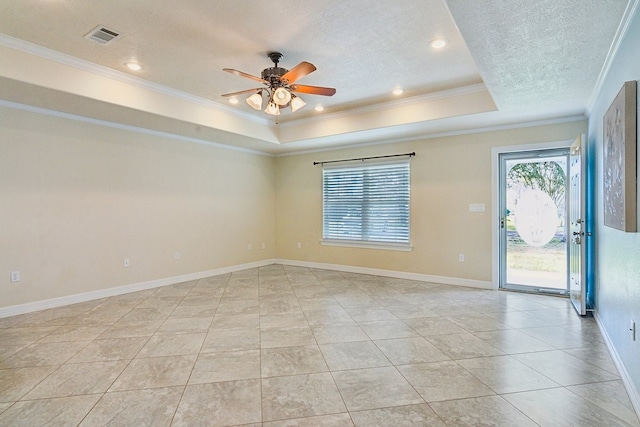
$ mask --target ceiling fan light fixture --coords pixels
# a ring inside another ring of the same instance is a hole
[[[306,105],[306,102],[299,97],[294,95],[292,95],[291,104],[291,108],[292,112],[295,112]]]
[[[275,91],[273,95],[273,102],[274,102],[280,106],[285,106],[291,101],[292,97],[291,93],[286,88],[282,87],[278,87]]]
[[[268,114],[273,115],[280,115],[280,110],[278,105],[272,100],[267,104],[267,106],[264,111]]]
[[[249,106],[256,110],[261,110],[262,108],[262,102],[263,100],[262,95],[262,91],[260,91],[248,97],[246,100]]]
[[[246,98],[247,105],[258,111],[262,109],[263,100],[268,101],[264,113],[277,116],[281,114],[281,108],[291,107],[291,111],[294,112],[304,107],[307,103],[292,92],[300,92],[306,94],[332,96],[336,93],[336,88],[305,85],[300,85],[296,83],[299,79],[315,71],[316,67],[311,63],[303,61],[289,70],[279,66],[279,62],[283,55],[278,52],[269,52],[267,56],[274,63],[274,67],[269,67],[262,70],[260,77],[230,68],[223,68],[223,71],[261,83],[267,87],[257,88],[222,94],[222,96],[231,98],[241,95],[251,95]],[[262,95],[266,91],[266,98]]]

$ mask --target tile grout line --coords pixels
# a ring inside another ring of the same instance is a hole
[[[195,355],[196,356],[187,379],[184,386],[183,386],[181,394],[176,406],[171,417],[170,425],[172,425],[182,402],[194,370],[197,363],[205,341],[206,341],[207,333],[200,344],[199,349]],[[179,302],[171,313],[160,326],[153,336],[155,336],[162,327],[166,321],[170,318],[172,313],[178,308],[180,304]],[[183,302],[196,285],[197,281],[196,282],[186,295],[182,298],[181,302]],[[215,311],[209,325],[209,329],[211,325],[215,316]],[[217,306],[216,311],[217,313]]]

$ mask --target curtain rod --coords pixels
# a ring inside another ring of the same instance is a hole
[[[410,153],[391,155],[379,156],[359,158],[346,159],[320,162],[313,162],[314,166],[319,164],[322,165],[332,163],[342,162],[357,161],[363,161],[373,159],[387,158],[396,157],[403,157],[405,156],[412,157],[416,155],[415,151]]]

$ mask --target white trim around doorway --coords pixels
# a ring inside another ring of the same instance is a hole
[[[499,211],[499,158],[500,154],[526,151],[531,151],[562,148],[569,148],[574,140],[561,140],[557,141],[507,146],[492,147],[491,152],[491,212],[492,224],[491,228],[492,242],[492,270],[491,281],[493,289],[499,289],[499,235],[498,230],[499,218],[497,214]]]

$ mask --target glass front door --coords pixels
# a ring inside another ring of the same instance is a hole
[[[509,289],[562,294],[568,294],[568,252],[567,193],[568,149],[556,149],[502,154],[500,158],[500,259],[500,287]]]

